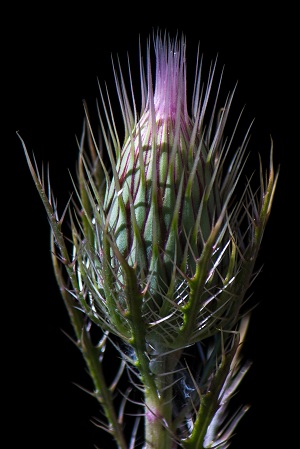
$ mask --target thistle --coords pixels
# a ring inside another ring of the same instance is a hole
[[[138,114],[129,66],[129,92],[120,67],[113,70],[124,127],[124,138],[120,139],[108,94],[100,90],[102,112],[99,106],[100,142],[96,140],[86,107],[84,128],[80,142],[77,178],[74,182],[75,198],[60,218],[49,181],[47,197],[44,178],[32,162],[23,142],[27,163],[46,210],[51,225],[53,265],[57,281],[74,329],[75,341],[85,360],[94,385],[93,396],[99,401],[105,420],[95,423],[109,433],[118,448],[171,449],[227,448],[237,424],[248,408],[244,406],[230,417],[228,404],[249,367],[249,362],[242,363],[241,350],[251,313],[247,306],[247,293],[255,275],[256,261],[272,205],[278,174],[274,172],[271,149],[269,169],[265,176],[260,163],[260,187],[253,192],[248,179],[240,192],[241,177],[247,158],[250,127],[234,151],[238,119],[231,134],[227,137],[227,122],[235,91],[229,93],[224,103],[219,107],[220,80],[215,84],[216,63],[212,64],[206,84],[202,80],[202,60],[198,54],[191,111],[188,107],[186,79],[186,42],[184,37],[174,40],[158,33],[154,36],[155,70],[153,74],[150,59],[152,48],[149,41],[145,66],[140,53],[141,106]],[[109,383],[103,369],[107,358],[105,352],[107,347],[114,348],[120,360],[120,367]],[[71,237],[64,236],[63,226],[66,213],[69,210]],[[115,395],[119,384],[130,386],[117,403]],[[134,417],[126,411],[133,401],[136,412]],[[97,342],[93,333],[92,329],[97,329]],[[132,433],[128,433],[128,425],[132,425]]]

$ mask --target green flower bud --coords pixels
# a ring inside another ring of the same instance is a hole
[[[244,308],[246,293],[252,281],[255,264],[271,209],[278,176],[274,172],[271,153],[269,173],[264,177],[260,166],[260,188],[253,191],[248,180],[241,192],[239,182],[245,164],[248,132],[232,155],[232,149],[238,122],[234,125],[232,135],[227,136],[227,121],[234,92],[218,107],[220,82],[214,88],[215,64],[211,69],[207,84],[202,83],[200,62],[196,69],[191,111],[187,103],[185,38],[173,41],[158,34],[154,40],[156,68],[153,88],[149,45],[146,71],[141,61],[141,111],[138,115],[130,74],[132,99],[128,95],[122,73],[115,73],[116,86],[125,128],[124,142],[121,146],[110,102],[100,90],[105,119],[105,123],[100,112],[101,138],[98,146],[87,114],[86,125],[80,147],[77,194],[76,217],[71,214],[72,256],[62,229],[63,217],[59,220],[51,192],[47,199],[43,179],[34,168],[23,143],[28,165],[47,212],[52,232],[52,250],[55,273],[78,340],[94,382],[97,395],[110,425],[106,427],[123,449],[127,447],[122,433],[120,415],[114,413],[112,394],[126,363],[129,373],[138,379],[138,389],[144,392],[145,448],[163,447],[169,449],[177,445],[186,449],[198,447],[228,447],[230,437],[246,407],[224,424],[224,410],[248,368],[240,365],[239,353],[248,325],[248,316]],[[122,361],[121,369],[111,387],[107,388],[101,366],[109,332],[118,338],[111,340],[119,350]],[[101,341],[95,346],[91,345],[89,319],[86,327],[86,316],[101,328]],[[177,388],[180,398],[178,407],[174,393]],[[131,355],[123,354],[124,345]],[[89,153],[84,149],[87,140]]]
[[[133,110],[130,104],[122,73],[115,78],[125,129],[124,145],[120,145],[110,104],[108,109],[101,93],[109,133],[100,117],[105,148],[95,149],[90,146],[94,167],[93,171],[81,152],[79,168],[80,198],[82,205],[84,239],[80,238],[75,243],[80,285],[89,292],[92,316],[115,333],[127,339],[133,338],[135,321],[142,322],[147,335],[145,339],[157,353],[157,340],[164,341],[171,348],[183,347],[215,333],[221,328],[232,329],[238,321],[245,294],[249,286],[256,257],[268,216],[275,186],[273,168],[271,163],[269,184],[261,186],[261,197],[254,195],[248,183],[237,202],[233,197],[244,163],[244,156],[248,140],[248,132],[231,159],[227,161],[236,128],[230,138],[224,135],[227,120],[233,97],[232,92],[217,112],[217,97],[210,97],[214,84],[215,65],[205,87],[201,81],[201,63],[196,71],[191,115],[187,105],[185,40],[173,41],[156,37],[155,44],[156,67],[154,91],[152,80],[149,47],[147,57],[147,78],[141,63],[141,91],[142,103],[140,119],[137,115],[134,96],[132,91]],[[108,174],[103,154],[104,150],[108,156],[112,175]],[[135,316],[137,300],[131,305],[132,297],[138,298],[139,305]],[[90,142],[95,140],[89,126]],[[216,86],[219,93],[220,81]]]
[[[152,88],[151,71],[147,70],[149,82],[141,87],[147,92],[147,102],[140,119],[128,131],[128,135],[116,164],[117,177],[113,179],[104,201],[104,209],[109,217],[110,229],[119,250],[131,266],[136,265],[138,270],[145,279],[151,276],[151,288],[160,295],[168,290],[175,266],[180,267],[188,277],[195,274],[196,260],[201,255],[204,243],[210,234],[215,218],[220,214],[222,201],[214,170],[214,158],[217,153],[218,147],[209,155],[209,139],[202,129],[206,105],[200,102],[198,91],[194,101],[194,117],[190,118],[187,111],[186,90],[185,45],[184,39],[179,43],[166,43],[157,38],[156,45],[156,64],[155,91],[153,95]],[[121,101],[125,124],[130,112],[126,103]],[[150,65],[150,55],[147,61]]]

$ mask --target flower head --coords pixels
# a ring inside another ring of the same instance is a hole
[[[86,110],[86,122],[80,146],[78,169],[78,183],[74,183],[78,198],[75,216],[71,213],[72,256],[61,229],[63,219],[59,219],[52,195],[47,199],[42,177],[35,171],[25,149],[30,170],[45,206],[52,227],[53,243],[53,260],[56,276],[78,339],[91,373],[112,434],[122,449],[127,448],[117,415],[113,413],[113,400],[105,385],[101,367],[107,334],[114,335],[122,358],[129,368],[130,376],[135,375],[143,386],[144,398],[140,405],[144,408],[146,448],[162,447],[169,449],[176,443],[186,449],[205,447],[227,448],[229,439],[245,409],[224,425],[226,405],[249,366],[240,366],[239,352],[247,327],[244,306],[247,292],[253,278],[256,260],[270,213],[278,175],[273,172],[272,155],[268,174],[264,177],[260,166],[260,188],[253,191],[248,180],[241,191],[240,179],[246,160],[245,154],[249,138],[249,129],[234,150],[238,120],[231,133],[227,136],[227,121],[233,99],[234,91],[219,105],[220,79],[214,93],[216,64],[212,65],[206,85],[202,80],[202,60],[197,61],[191,109],[188,108],[186,74],[186,38],[172,40],[158,33],[154,38],[155,66],[154,81],[151,67],[150,44],[148,48],[146,68],[140,56],[141,107],[138,115],[130,70],[130,96],[122,72],[114,70],[117,92],[125,130],[124,142],[119,137],[109,95],[105,96],[100,88],[103,113],[99,111],[101,138],[97,144]],[[84,328],[81,315],[74,311],[78,309],[105,334],[96,348],[91,346],[88,327]],[[58,265],[60,261],[68,275],[67,283]],[[123,353],[123,343],[130,348],[130,356]],[[173,394],[177,387],[178,405]]]
[[[83,150],[80,159],[81,198],[84,214],[88,216],[91,228],[75,247],[81,281],[89,293],[93,313],[112,331],[131,338],[131,324],[128,320],[132,285],[139,294],[141,305],[141,318],[148,332],[149,341],[158,335],[172,348],[188,345],[216,332],[221,328],[230,330],[238,321],[245,294],[249,286],[256,257],[269,211],[264,209],[266,201],[271,202],[272,194],[268,197],[262,189],[261,197],[254,196],[248,183],[237,200],[236,189],[244,163],[244,156],[248,141],[248,132],[229,161],[235,129],[230,137],[225,136],[224,132],[234,93],[229,94],[223,105],[217,110],[217,96],[211,96],[216,65],[213,65],[206,87],[201,80],[201,60],[197,65],[191,111],[188,113],[186,77],[186,39],[175,40],[157,35],[154,41],[156,67],[154,84],[152,78],[149,46],[146,71],[141,61],[141,114],[137,114],[133,88],[130,102],[122,72],[114,74],[125,130],[124,144],[120,144],[114,118],[101,93],[108,130],[101,118],[101,127],[112,175],[108,174],[103,156],[104,149],[98,147],[94,152],[94,175],[88,169],[88,182],[84,180],[83,164],[87,169],[88,163],[83,161]],[[98,184],[104,187],[99,196]],[[220,81],[217,85],[218,96]]]
[[[182,268],[186,274],[193,275],[195,268],[195,259],[199,257],[203,248],[203,243],[207,238],[213,225],[214,217],[220,215],[220,196],[215,182],[211,187],[213,191],[207,192],[214,172],[213,162],[208,159],[208,148],[202,130],[205,107],[200,100],[198,90],[194,103],[194,116],[190,118],[187,111],[186,84],[185,41],[171,42],[158,38],[155,42],[156,68],[155,89],[153,94],[151,72],[148,67],[148,80],[142,84],[142,91],[147,94],[146,103],[142,110],[141,117],[128,127],[128,136],[120,151],[120,156],[116,162],[116,173],[105,198],[104,207],[109,217],[110,228],[118,248],[132,266],[136,263],[139,271],[146,277],[150,274],[152,279],[151,284],[157,289],[170,282],[174,266]],[[125,91],[120,97],[125,125],[131,113],[125,98]],[[150,57],[148,53],[148,65],[150,65]]]

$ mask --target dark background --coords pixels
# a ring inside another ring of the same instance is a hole
[[[239,403],[250,403],[251,407],[238,428],[230,449],[244,448],[294,447],[296,436],[291,428],[293,413],[291,405],[295,397],[296,327],[295,305],[299,296],[293,262],[297,227],[298,191],[296,170],[298,146],[294,115],[299,117],[298,90],[296,83],[296,47],[295,10],[263,9],[259,7],[204,7],[188,3],[175,7],[166,5],[168,13],[161,12],[162,5],[143,4],[123,11],[115,4],[109,7],[82,5],[66,9],[52,4],[39,9],[18,7],[11,15],[10,45],[5,48],[4,89],[8,96],[9,123],[12,127],[8,149],[4,148],[5,158],[9,159],[2,169],[4,178],[13,167],[13,182],[5,182],[4,195],[8,200],[11,220],[4,244],[9,246],[7,282],[9,286],[3,320],[8,324],[5,369],[12,384],[6,418],[12,428],[9,447],[49,447],[77,449],[108,448],[102,432],[90,423],[91,416],[100,416],[97,402],[74,384],[79,384],[88,389],[90,385],[81,356],[63,332],[71,332],[68,318],[53,275],[49,247],[49,228],[45,212],[28,170],[17,131],[24,140],[30,153],[34,152],[39,167],[50,165],[51,183],[62,211],[72,187],[68,170],[74,174],[77,155],[76,137],[80,137],[84,114],[82,100],[86,101],[96,122],[95,98],[100,98],[97,82],[108,84],[110,92],[115,93],[111,57],[118,54],[125,73],[128,54],[134,71],[138,68],[139,37],[144,50],[148,37],[158,28],[173,35],[184,33],[187,39],[187,55],[188,77],[192,78],[198,43],[207,65],[218,55],[219,70],[225,64],[223,91],[231,90],[238,80],[236,99],[238,108],[246,105],[244,116],[245,126],[255,119],[249,148],[251,152],[250,163],[257,168],[259,152],[267,167],[271,134],[274,144],[274,160],[276,168],[280,163],[279,182],[259,261],[265,265],[253,289],[258,306],[253,313],[245,351],[253,364],[239,391]]]

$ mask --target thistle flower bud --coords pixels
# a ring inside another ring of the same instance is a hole
[[[227,120],[235,92],[230,93],[222,105],[218,105],[221,80],[213,93],[216,64],[212,65],[206,85],[202,80],[202,62],[198,58],[192,101],[192,109],[188,110],[186,78],[186,39],[174,40],[157,34],[154,44],[156,66],[154,83],[152,77],[149,45],[146,70],[140,57],[141,111],[138,115],[130,70],[131,99],[128,94],[122,72],[114,70],[116,86],[125,129],[124,141],[121,145],[109,98],[100,91],[105,120],[99,110],[101,138],[98,146],[87,113],[78,162],[78,184],[74,183],[78,198],[75,217],[71,213],[72,255],[62,231],[63,217],[59,218],[50,187],[47,199],[43,178],[33,166],[23,143],[28,165],[47,212],[53,237],[53,262],[57,279],[80,347],[95,385],[96,396],[103,408],[108,430],[121,449],[128,448],[122,427],[123,402],[119,413],[115,412],[113,393],[126,365],[130,384],[134,375],[138,380],[136,391],[144,393],[140,403],[145,424],[145,449],[181,447],[187,449],[214,447],[227,448],[235,427],[247,408],[243,408],[228,422],[224,419],[228,402],[248,369],[248,365],[240,366],[239,352],[247,329],[248,317],[244,308],[245,296],[253,278],[255,264],[271,209],[278,176],[274,172],[271,152],[269,172],[264,177],[260,166],[260,188],[253,191],[248,180],[242,192],[237,190],[246,159],[245,154],[249,138],[249,131],[231,154],[239,117],[231,135],[227,136]],[[103,356],[109,334],[113,334],[122,360],[121,367],[113,383],[108,388],[102,368]],[[94,346],[82,315],[101,329],[102,337]],[[136,421],[130,444],[133,448],[138,425]],[[66,282],[61,265],[67,271]]]
[[[131,266],[136,265],[139,275],[145,279],[151,277],[152,294],[160,296],[168,291],[175,266],[181,269],[188,277],[195,274],[195,261],[201,255],[204,243],[208,237],[213,226],[214,220],[221,213],[221,201],[219,189],[214,179],[214,164],[208,152],[207,142],[202,130],[206,104],[200,104],[199,87],[194,102],[195,109],[193,120],[188,116],[186,90],[185,41],[171,43],[159,39],[155,42],[156,64],[155,89],[153,94],[151,72],[148,68],[148,82],[141,87],[147,94],[147,100],[140,119],[134,123],[133,129],[128,129],[128,135],[116,164],[116,174],[107,193],[103,207],[109,217],[110,229],[118,248]],[[126,95],[123,91],[120,98],[125,122],[130,113],[127,103],[121,99]]]
[[[100,117],[101,129],[113,177],[108,175],[101,147],[94,150],[94,175],[90,171],[81,151],[79,172],[82,189],[79,195],[84,212],[93,228],[85,231],[85,239],[79,238],[80,247],[75,243],[81,287],[87,289],[92,306],[91,315],[114,333],[123,335],[125,341],[133,337],[132,299],[138,295],[140,306],[135,319],[143,323],[147,341],[157,353],[158,339],[165,346],[174,350],[185,347],[217,332],[221,329],[233,329],[240,317],[240,311],[251,277],[272,200],[275,182],[272,164],[266,193],[262,182],[259,204],[248,183],[239,200],[233,201],[235,191],[244,163],[244,156],[248,141],[248,132],[236,151],[228,162],[235,130],[230,138],[223,136],[234,93],[229,94],[224,104],[217,110],[220,81],[216,87],[217,94],[211,99],[216,63],[212,68],[205,87],[200,76],[202,64],[198,59],[196,71],[191,115],[187,106],[185,39],[171,41],[158,35],[155,41],[156,68],[154,90],[152,79],[149,47],[146,71],[141,63],[141,114],[137,115],[133,88],[130,102],[122,73],[115,73],[116,85],[125,128],[124,144],[120,145],[110,105],[106,106],[104,96],[100,90],[109,132]],[[89,125],[89,132],[94,142],[92,131]]]

